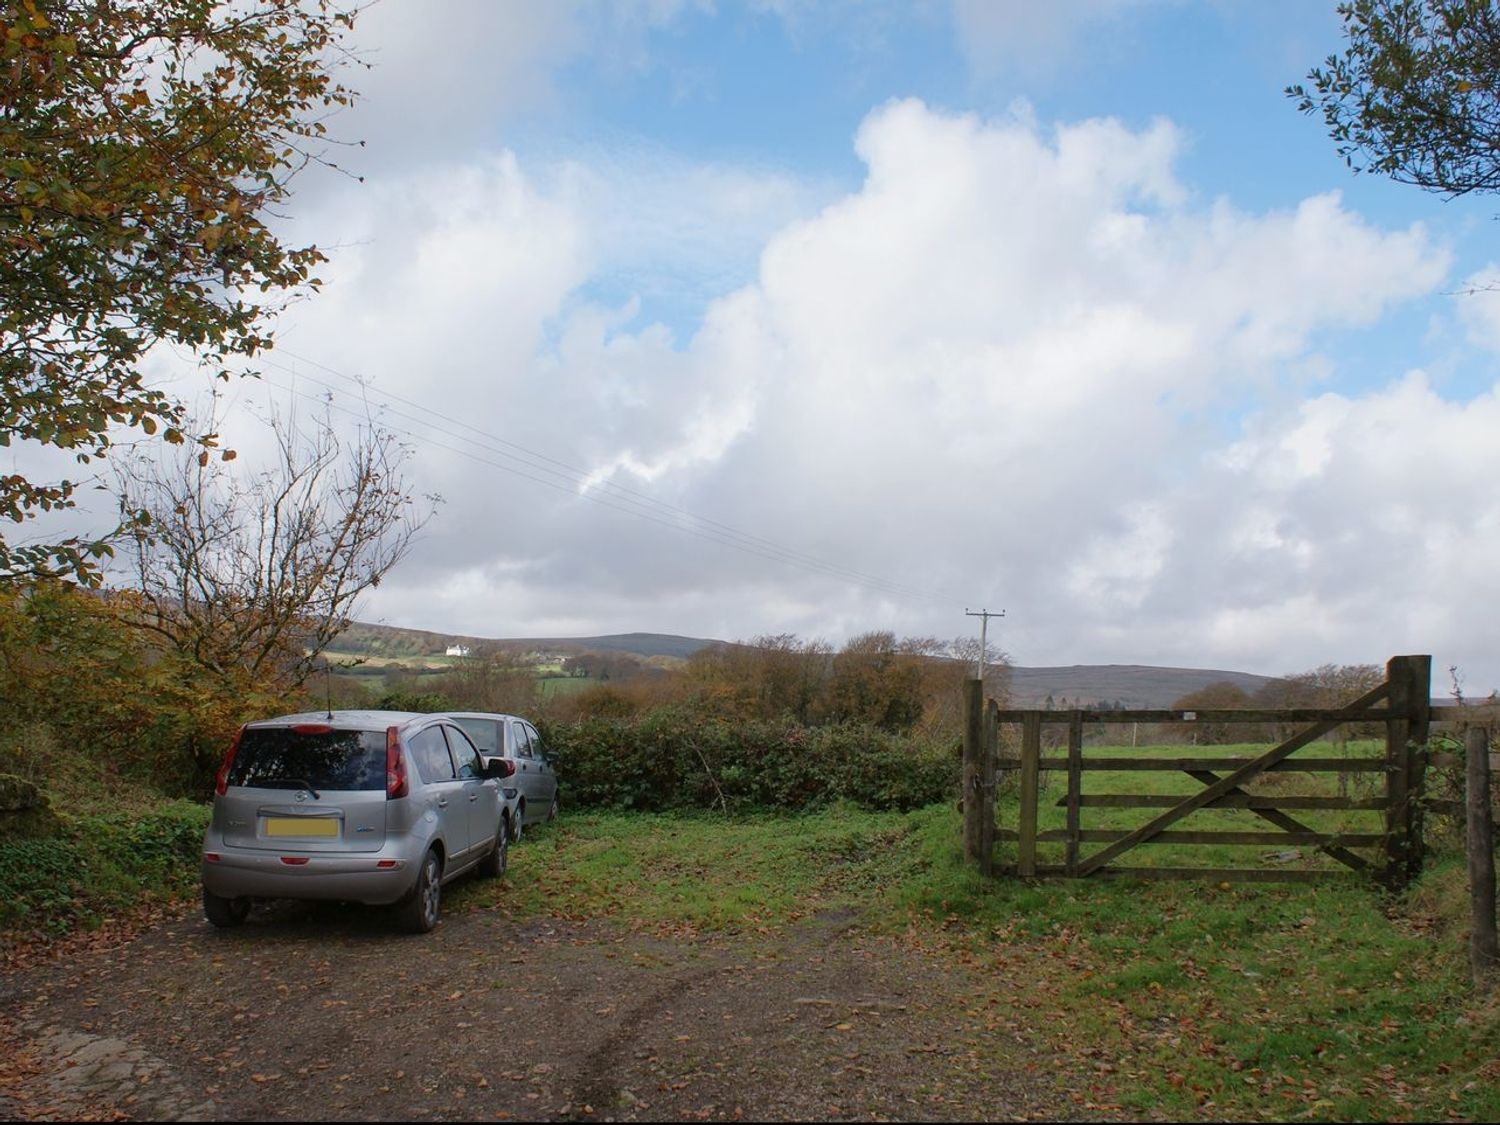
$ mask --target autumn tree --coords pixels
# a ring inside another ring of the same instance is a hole
[[[1271,682],[1256,692],[1255,705],[1270,707],[1340,708],[1383,683],[1385,679],[1384,669],[1375,664],[1337,664],[1329,663],[1310,670],[1289,674]],[[1351,736],[1361,738],[1380,737],[1384,728],[1378,723],[1342,724],[1332,735],[1333,740],[1341,742]],[[1277,736],[1283,738],[1289,736],[1295,728],[1295,724],[1284,724]]]
[[[1346,40],[1345,49],[1308,73],[1309,86],[1298,84],[1286,89],[1304,113],[1320,113],[1340,154],[1353,169],[1373,171],[1449,197],[1500,190],[1500,11],[1491,0],[1355,0],[1338,5]]]
[[[829,678],[833,649],[825,642],[817,639],[803,640],[793,633],[759,635],[749,641],[707,648],[694,655],[688,666],[688,678],[698,689],[699,697],[725,713],[768,719],[788,719],[806,725]]]
[[[160,342],[190,354],[209,371],[227,378],[233,362],[270,346],[269,325],[284,302],[318,285],[311,272],[324,257],[315,247],[287,245],[268,224],[299,169],[325,158],[325,117],[352,97],[334,78],[354,16],[322,0],[6,0],[0,8],[0,446],[37,445],[70,451],[82,465],[104,455],[122,434],[157,435],[172,444],[194,440],[181,402],[145,381],[146,355]],[[0,537],[0,578],[62,573],[97,586],[107,541],[20,542]],[[0,477],[0,515],[20,524],[44,511],[73,506],[79,480],[36,480],[14,471]]]
[[[16,770],[60,793],[79,787],[96,796],[116,778],[127,777],[173,795],[202,797],[232,731],[246,719],[281,703],[281,698],[201,675],[184,656],[159,645],[138,627],[139,601],[129,590],[89,590],[54,578],[0,585],[0,710],[8,719],[0,743],[0,770]]]
[[[1243,689],[1229,681],[1216,681],[1176,699],[1169,709],[1179,711],[1222,710],[1246,709],[1251,706],[1251,699]],[[1195,743],[1203,745],[1220,745],[1250,740],[1250,729],[1244,724],[1199,719],[1192,722],[1189,729]]]
[[[890,631],[875,631],[850,638],[833,658],[830,676],[821,698],[823,718],[835,722],[863,722],[897,734],[910,731],[922,717],[924,705],[924,662],[928,656],[921,645],[899,644]]]
[[[925,733],[947,737],[961,737],[963,726],[963,682],[974,677],[979,655],[979,638],[962,636],[946,643],[930,639],[908,639],[902,645],[920,650],[926,657],[922,662],[924,700],[920,728]],[[1002,702],[1009,698],[1010,658],[993,644],[987,644],[984,661],[984,696]]]
[[[459,658],[451,670],[441,677],[441,689],[459,709],[497,713],[526,713],[537,698],[537,680],[534,668],[514,653],[502,651],[476,653]]]
[[[662,669],[652,664],[648,659],[630,652],[587,650],[564,659],[563,669],[571,675],[581,675],[605,682],[626,682],[646,678],[659,678],[664,674]]]
[[[803,724],[808,723],[813,706],[829,675],[832,652],[830,645],[816,638],[803,642],[793,633],[757,636],[749,651],[753,670],[758,710],[761,716],[769,718],[789,717]]]
[[[153,668],[141,644],[120,623],[109,595],[90,594],[64,582],[43,579],[0,587],[0,708],[12,730],[32,724],[49,726],[86,754],[89,743],[113,744],[115,764],[135,754],[140,740],[112,737],[127,731],[138,734],[150,707],[130,688],[148,682]]]
[[[408,451],[379,427],[364,427],[351,439],[341,438],[327,416],[296,426],[275,415],[269,420],[275,451],[267,467],[251,471],[181,446],[163,450],[158,457],[141,454],[120,462],[117,477],[123,511],[144,513],[124,542],[138,609],[133,622],[195,675],[223,684],[273,685],[282,690],[298,687],[319,666],[319,653],[349,624],[356,601],[404,557],[432,508],[414,497],[401,471]]]

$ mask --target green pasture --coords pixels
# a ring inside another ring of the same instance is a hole
[[[1311,845],[1279,842],[1246,845],[1149,843],[1124,854],[1117,862],[1134,867],[1290,867],[1344,871],[1349,870]],[[1281,770],[1258,776],[1242,788],[1256,797],[1377,799],[1385,794],[1385,774],[1377,772],[1318,773]],[[1087,769],[1080,774],[1083,796],[1124,795],[1186,797],[1205,788],[1205,783],[1180,770],[1163,771]],[[1084,762],[1108,762],[1111,758],[1223,760],[1230,763],[1211,771],[1223,778],[1240,762],[1265,754],[1269,743],[1204,746],[1087,746],[1084,751]],[[1292,809],[1285,813],[1312,831],[1343,834],[1379,834],[1385,829],[1382,809]],[[1194,812],[1170,826],[1173,831],[1198,831],[1275,833],[1279,830],[1251,809],[1205,809]],[[1066,828],[1067,772],[1060,769],[1043,769],[1039,775],[1038,830]],[[1080,808],[1080,826],[1087,830],[1133,830],[1161,815],[1166,808],[1122,808],[1087,806]],[[1326,759],[1380,760],[1384,753],[1383,742],[1351,741],[1344,743],[1316,742],[1295,752],[1289,760]],[[1019,770],[1006,770],[995,815],[1001,828],[1017,828],[1019,821]],[[1065,844],[1043,841],[1038,843],[1038,863],[1059,864],[1065,860]],[[996,860],[1002,864],[1015,863],[1017,843],[1003,840],[997,847]],[[1042,754],[1044,764],[1066,765],[1066,749],[1049,749]],[[1352,847],[1348,850],[1376,864],[1381,858],[1375,849]],[[1079,846],[1085,856],[1108,845],[1090,841]]]
[[[578,677],[557,675],[549,676],[538,676],[536,683],[539,699],[549,699],[557,696],[574,694],[597,685],[599,681],[586,677]]]

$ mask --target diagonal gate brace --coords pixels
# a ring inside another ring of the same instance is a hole
[[[1121,854],[1141,844],[1190,814],[1212,804],[1239,787],[1249,779],[1279,763],[1298,750],[1347,721],[1369,717],[1365,713],[1371,706],[1389,697],[1390,685],[1386,682],[1360,697],[1337,713],[1311,726],[1257,758],[1226,775],[1129,834],[1079,863],[1078,876],[1088,876]]]
[[[1286,831],[1322,834],[1279,810],[1250,807],[1250,812]],[[1356,871],[1368,869],[1369,865],[1365,860],[1330,840],[1317,846],[1326,854]],[[1219,775],[1208,771],[1186,771],[1194,778],[1206,784],[1211,784],[1220,780]],[[1235,788],[1231,793],[1249,796],[1243,789]]]

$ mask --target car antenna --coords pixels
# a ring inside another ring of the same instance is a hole
[[[325,653],[325,695],[327,707],[327,721],[332,722],[334,718],[331,702],[331,673],[330,664]]]

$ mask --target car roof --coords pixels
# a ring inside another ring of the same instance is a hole
[[[392,726],[405,725],[413,720],[428,717],[425,713],[403,711],[366,709],[362,710],[325,710],[299,713],[251,722],[245,725],[251,729],[270,728],[299,724],[325,724],[339,729],[356,730],[383,731]]]
[[[449,711],[440,713],[446,717],[454,718],[499,719],[508,719],[528,722],[523,717],[507,713],[470,712],[458,711]]]

